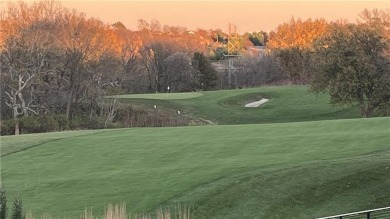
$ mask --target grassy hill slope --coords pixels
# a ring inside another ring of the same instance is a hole
[[[174,128],[146,128],[113,130],[88,134],[71,134],[47,141],[43,140],[37,145],[12,154],[16,140],[20,145],[29,144],[30,139],[48,139],[47,135],[53,134],[26,135],[22,140],[17,136],[1,137],[2,148],[7,149],[9,153],[1,158],[1,168],[3,181],[9,195],[9,199],[18,194],[22,195],[25,208],[35,213],[48,212],[54,216],[79,215],[85,207],[93,207],[95,212],[102,211],[106,203],[126,202],[129,212],[144,212],[179,201],[186,204],[194,204],[196,218],[305,218],[385,206],[390,202],[389,178],[390,172],[390,118],[374,118],[253,125],[210,126]]]
[[[171,110],[174,112],[180,110],[182,114],[195,118],[199,118],[206,119],[219,124],[249,124],[264,123],[287,122],[322,120],[346,118],[355,118],[360,117],[356,107],[335,107],[330,104],[330,99],[328,94],[316,94],[309,91],[307,86],[279,86],[275,87],[268,87],[234,90],[211,91],[207,92],[172,94],[153,94],[127,95],[115,96],[124,102],[143,107],[147,109],[152,109],[156,104],[158,108]],[[258,108],[245,108],[244,104],[259,100],[263,98],[271,99],[267,103]]]

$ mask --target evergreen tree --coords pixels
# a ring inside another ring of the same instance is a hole
[[[211,90],[215,88],[216,84],[216,82],[218,78],[216,70],[212,67],[210,63],[203,54],[203,53],[196,52],[194,53],[193,62],[193,67],[198,71],[199,77],[199,88],[203,89],[204,90]]]
[[[13,209],[12,219],[25,219],[25,216],[23,212],[23,208],[22,199],[18,197],[16,197],[14,202]]]
[[[6,219],[7,210],[7,206],[6,204],[7,200],[6,199],[6,195],[5,191],[1,186],[0,191],[0,219]]]

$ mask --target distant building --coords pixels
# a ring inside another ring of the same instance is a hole
[[[249,47],[247,51],[247,55],[251,57],[258,57],[258,59],[260,59],[267,53],[267,49],[266,46],[251,46],[253,47]]]

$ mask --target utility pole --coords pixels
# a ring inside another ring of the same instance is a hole
[[[227,54],[223,55],[228,59],[228,64],[227,68],[228,72],[228,84],[230,88],[232,85],[232,77],[234,74],[234,85],[238,84],[237,83],[237,77],[236,72],[237,74],[237,69],[235,66],[236,61],[237,63],[237,58],[241,57],[240,53],[241,47],[240,39],[237,30],[237,26],[234,24],[229,23],[229,31],[227,49]]]

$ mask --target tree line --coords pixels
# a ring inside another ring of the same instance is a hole
[[[309,19],[305,21],[292,19],[289,23],[285,23],[277,27],[276,31],[271,32],[268,47],[273,51],[292,82],[299,84],[310,84],[311,90],[318,92],[329,92],[331,99],[331,103],[345,105],[357,105],[363,117],[371,117],[375,112],[379,115],[389,115],[390,103],[390,10],[367,9],[360,13],[357,23],[352,23],[342,20],[329,23],[322,19],[314,20]]]
[[[310,84],[312,89],[317,92],[329,91],[334,104],[358,104],[363,116],[371,116],[375,110],[388,114],[389,101],[389,12],[381,10],[364,11],[359,22],[355,24],[341,21],[330,23],[320,19],[303,21],[299,19],[282,24],[269,34],[263,31],[244,34],[240,36],[242,57],[235,61],[234,84],[227,83],[228,73],[226,68],[218,69],[223,63],[228,37],[222,30],[202,30],[189,31],[184,27],[161,25],[158,20],[146,21],[142,19],[138,20],[138,30],[134,31],[128,29],[119,21],[113,24],[106,24],[97,19],[88,17],[83,13],[62,7],[59,1],[42,1],[29,4],[21,2],[9,3],[7,9],[1,13],[0,53],[1,119],[1,134],[10,134],[84,128],[106,128],[115,121],[121,121],[122,125],[136,122],[147,126],[145,113],[130,106],[122,106],[115,100],[104,99],[104,96],[127,93],[143,93],[166,92],[179,92],[260,86],[266,84]],[[251,53],[252,46],[263,46],[264,50],[260,55]],[[151,123],[163,126],[167,120],[155,117]],[[176,125],[184,122],[175,121]]]
[[[2,120],[11,119],[14,126],[15,134],[19,134],[21,120],[32,129],[40,129],[38,123],[51,123],[55,120],[59,129],[66,128],[66,122],[83,114],[92,118],[105,114],[109,115],[109,106],[103,104],[102,97],[107,95],[125,93],[166,92],[169,85],[172,92],[177,92],[214,89],[216,74],[209,61],[203,54],[205,46],[200,45],[203,41],[191,39],[193,35],[189,35],[183,41],[175,37],[167,37],[170,33],[163,36],[142,29],[135,33],[130,31],[118,23],[109,26],[97,19],[87,17],[82,13],[62,7],[59,2],[51,1],[41,1],[30,5],[23,2],[10,3],[6,11],[2,13],[1,26],[1,96],[2,105],[1,110]],[[46,118],[46,115],[53,115],[43,121],[36,121],[36,117]]]

